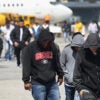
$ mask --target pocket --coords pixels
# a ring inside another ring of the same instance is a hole
[[[72,72],[67,71],[65,75],[64,76],[66,82],[71,83],[73,82],[73,77]]]

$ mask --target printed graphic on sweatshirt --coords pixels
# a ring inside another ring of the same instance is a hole
[[[48,62],[48,60],[44,59],[42,60],[41,61],[42,64],[47,64]]]
[[[36,60],[48,59],[46,58],[51,59],[53,58],[53,53],[49,51],[45,52],[40,52],[36,53],[35,57],[35,61]]]

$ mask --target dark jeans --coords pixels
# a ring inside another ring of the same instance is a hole
[[[21,61],[21,56],[20,58],[21,54],[21,52],[25,46],[26,46],[24,42],[19,42],[19,46],[14,48],[16,57],[17,59],[17,65],[19,66],[21,62],[20,59]]]
[[[1,38],[0,39],[0,57],[1,57],[3,46],[3,42]]]
[[[1,59],[2,50],[0,47],[0,57]]]
[[[94,93],[89,92],[91,91],[87,92],[84,91],[83,94],[83,96],[80,96],[81,100],[100,100],[100,98],[96,98],[93,94]]]
[[[66,96],[66,100],[74,100],[75,90],[75,89],[76,88],[72,87],[65,85],[65,90]]]
[[[20,57],[21,49],[16,47],[15,48],[15,53],[17,61],[17,64],[19,67],[20,63]]]
[[[47,85],[37,84],[33,84],[32,87],[32,95],[34,99],[35,100],[60,100],[60,94],[58,84],[55,82],[51,82],[53,83],[48,83]]]

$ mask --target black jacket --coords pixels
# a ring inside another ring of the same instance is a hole
[[[21,44],[24,46],[26,41],[28,41],[29,43],[31,36],[31,35],[28,29],[28,27],[27,29],[24,25],[23,28],[23,32],[22,41],[21,41],[20,40],[20,27],[18,26],[14,28],[10,35],[10,37],[13,43],[15,42],[19,42],[17,43],[23,42]]]
[[[1,37],[0,38],[0,50],[4,49],[3,48],[3,41]]]
[[[80,51],[77,56],[75,68],[74,73],[74,84],[76,88],[76,90],[81,91],[79,90],[86,89],[87,89],[93,92],[96,96],[100,96],[100,50],[99,46],[100,48],[100,44],[99,37],[96,35],[93,34],[89,36],[86,41],[83,48]],[[98,47],[97,52],[96,50],[96,54],[92,54],[94,53],[89,49],[91,47]]]
[[[51,82],[55,80],[56,73],[58,74],[59,78],[62,78],[63,77],[63,73],[60,65],[59,58],[59,50],[56,44],[55,46],[55,43],[52,43],[51,47],[48,49],[43,49],[40,45],[42,44],[39,42],[43,42],[45,39],[49,39],[51,38],[48,34],[49,33],[45,33],[47,34],[44,38],[44,35],[43,37],[39,36],[42,38],[37,38],[41,41],[34,41],[26,47],[24,48],[22,56],[23,72],[23,78],[22,78],[25,83],[31,82],[30,81],[34,83],[35,82],[42,84],[48,84],[46,83]],[[30,78],[31,76],[31,80]]]

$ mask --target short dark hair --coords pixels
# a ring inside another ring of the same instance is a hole
[[[23,19],[19,19],[19,22],[24,22],[24,20]]]

